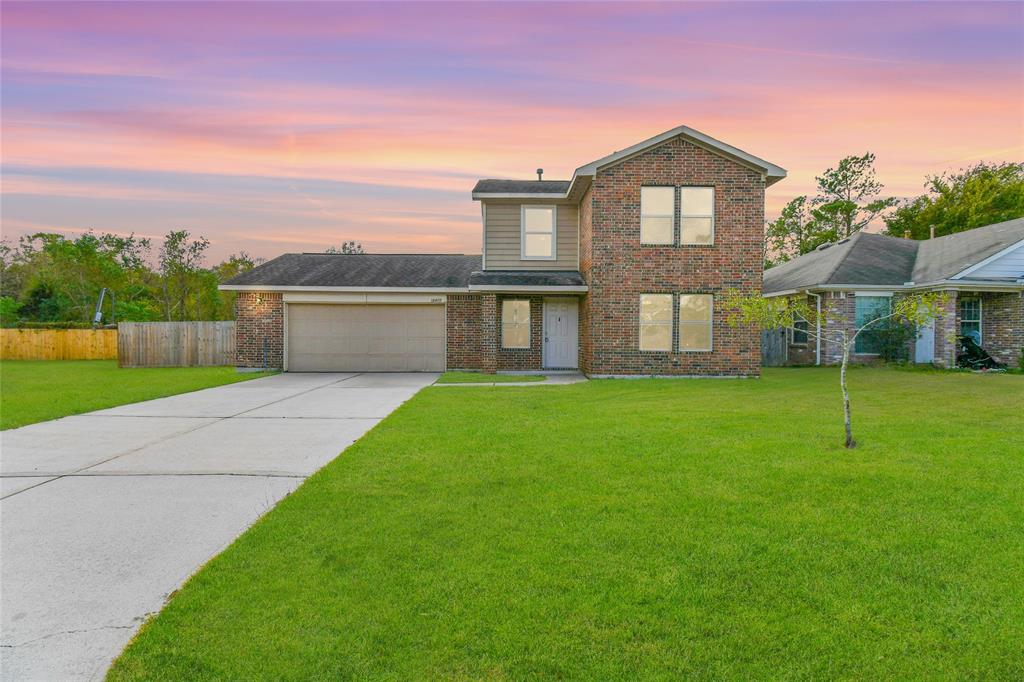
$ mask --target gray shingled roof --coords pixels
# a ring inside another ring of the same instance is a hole
[[[336,287],[408,287],[463,288],[468,287],[470,275],[481,268],[481,256],[454,254],[343,254],[292,253],[282,255],[228,281],[226,285]]]
[[[1017,219],[929,240],[916,241],[863,232],[856,233],[849,239],[830,245],[769,269],[764,274],[763,292],[767,294],[830,285],[902,285],[909,282],[921,284],[947,279],[1024,238],[1024,219]]]
[[[586,286],[581,274],[575,271],[480,271],[472,273],[469,284],[474,286]]]
[[[521,194],[543,194],[564,195],[569,188],[571,181],[551,180],[544,181],[530,180],[488,179],[480,179],[472,191],[474,193]]]
[[[913,271],[912,281],[920,283],[949,278],[992,255],[1024,239],[1024,217],[1012,220],[920,242],[919,255]]]

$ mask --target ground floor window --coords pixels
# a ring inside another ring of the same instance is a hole
[[[958,302],[960,322],[960,336],[971,336],[976,343],[982,344],[982,327],[981,322],[982,306],[980,298],[960,298]]]
[[[808,341],[808,320],[798,317],[794,319],[794,323],[791,332],[791,343],[795,345],[806,345]]]
[[[667,351],[671,350],[672,324],[672,294],[644,294],[640,296],[639,341],[639,350],[656,351]]]
[[[502,347],[510,349],[522,349],[530,347],[530,302],[526,300],[503,300],[502,305]]]
[[[706,294],[681,294],[679,298],[679,351],[712,351],[712,336],[713,296]]]
[[[855,295],[855,325],[858,330],[873,320],[888,315],[890,311],[891,300],[890,296],[867,296]],[[876,325],[883,323],[878,323],[859,333],[855,342],[855,352],[861,354],[878,354],[881,344],[880,332]]]

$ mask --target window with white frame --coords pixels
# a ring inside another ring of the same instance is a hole
[[[958,303],[960,322],[960,336],[971,336],[976,343],[982,344],[982,306],[980,298],[959,298]]]
[[[641,243],[659,245],[666,244],[670,245],[674,243],[674,225],[675,187],[645,186],[641,188]]]
[[[641,294],[640,299],[639,328],[639,350],[654,351],[670,351],[672,340],[672,294]]]
[[[679,299],[679,351],[711,351],[712,345],[713,296],[705,294],[680,294]]]
[[[690,244],[709,245],[713,243],[714,237],[714,187],[681,187],[680,192],[680,244]]]
[[[554,260],[556,256],[556,206],[523,206],[521,210],[521,260]]]
[[[528,300],[502,300],[502,347],[510,349],[521,349],[530,347],[530,304]]]
[[[891,311],[891,296],[872,296],[855,294],[855,328],[860,329],[873,320],[889,315]],[[857,335],[854,346],[854,352],[864,354],[878,354],[881,348],[883,331],[878,327],[880,321],[862,331]]]

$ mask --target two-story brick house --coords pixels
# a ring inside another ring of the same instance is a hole
[[[483,255],[286,254],[232,280],[221,288],[237,291],[237,366],[271,367],[294,371],[435,371],[460,369],[490,372],[579,369],[592,376],[663,375],[752,376],[760,373],[760,340],[756,329],[729,326],[719,300],[725,289],[760,292],[765,187],[785,177],[784,169],[687,127],[679,127],[578,168],[570,180],[479,180],[471,196],[481,204]]]

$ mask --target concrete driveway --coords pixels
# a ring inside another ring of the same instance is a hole
[[[437,379],[437,374],[284,374],[32,425],[2,433],[0,524],[0,676],[10,680],[99,679],[148,615],[160,610],[168,594],[303,481],[419,390]]]

